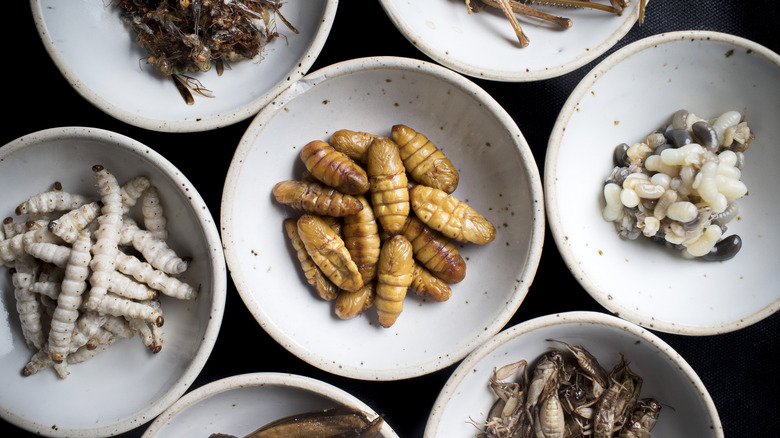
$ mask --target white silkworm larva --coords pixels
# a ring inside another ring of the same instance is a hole
[[[60,288],[61,286],[60,282],[50,281],[39,281],[34,282],[30,285],[29,290],[40,295],[48,297],[56,301],[60,292]]]
[[[144,176],[136,176],[125,183],[121,188],[122,205],[126,214],[136,203],[140,198],[146,189],[150,186],[150,182],[148,178]]]
[[[152,184],[144,193],[142,204],[142,209],[143,221],[145,229],[153,233],[158,238],[163,241],[167,239],[168,234],[166,229],[167,221],[163,209],[157,188]]]
[[[67,265],[71,254],[71,247],[45,242],[34,242],[27,245],[26,251],[35,258],[54,265],[63,268]]]
[[[72,247],[65,271],[65,275],[62,282],[61,289],[57,302],[57,306],[53,314],[49,334],[49,351],[54,363],[60,363],[68,355],[72,335],[79,313],[79,308],[82,302],[82,295],[86,289],[87,285],[86,281],[89,276],[89,271],[91,238],[88,233],[82,233],[74,243]]]
[[[139,300],[145,300],[157,298],[158,292],[147,285],[136,281],[118,271],[113,271],[109,281],[109,291],[119,296],[130,299]]]
[[[41,320],[42,318],[42,309],[40,303],[36,294],[29,290],[29,286],[33,283],[36,276],[35,260],[30,256],[26,256],[17,260],[12,275],[12,281],[14,288],[14,296],[16,300],[16,309],[19,315],[23,335],[28,346],[35,349],[41,349],[45,342]]]
[[[130,319],[138,318],[161,326],[165,322],[160,310],[146,303],[131,300],[111,294],[105,294],[98,304],[98,311],[107,314],[117,316],[123,316]]]
[[[97,218],[100,212],[100,207],[98,202],[91,202],[68,212],[56,219],[51,221],[48,226],[49,231],[63,240],[68,243],[73,243],[76,239],[81,231],[85,229],[93,220]]]
[[[162,346],[159,338],[160,333],[155,332],[156,324],[150,324],[144,320],[136,319],[132,319],[130,322],[131,327],[137,332],[143,344],[151,351],[155,353],[161,351]]]
[[[186,260],[178,256],[175,251],[168,246],[167,243],[156,238],[151,232],[140,230],[133,239],[133,247],[143,255],[144,259],[154,267],[168,274],[177,275],[186,271],[188,264]]]
[[[6,240],[0,241],[0,262],[11,267],[16,259],[23,257],[27,255],[26,248],[30,243],[39,242],[59,243],[60,239],[45,228],[34,227],[34,228],[21,234],[18,234]]]
[[[29,198],[18,206],[15,211],[16,215],[42,213],[48,213],[58,211],[66,211],[78,208],[88,202],[88,199],[84,196],[58,190],[52,190],[46,192],[40,193]]]
[[[100,226],[96,232],[96,241],[92,248],[93,257],[90,267],[93,272],[90,278],[90,288],[85,306],[89,309],[97,309],[103,298],[108,292],[110,273],[115,270],[119,239],[123,213],[120,188],[116,178],[101,165],[94,165],[93,170],[102,203],[101,214],[97,219]]]
[[[197,294],[192,286],[153,268],[150,264],[143,262],[132,256],[124,254],[120,252],[117,257],[117,269],[121,272],[131,276],[140,282],[144,283],[166,295],[171,296],[175,298],[187,300],[194,299]]]

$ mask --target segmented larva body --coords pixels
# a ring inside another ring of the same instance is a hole
[[[376,294],[376,281],[368,281],[362,288],[355,292],[344,291],[340,291],[335,301],[334,311],[337,317],[341,319],[351,319],[371,308],[374,302]]]
[[[312,259],[306,250],[305,246],[298,233],[297,228],[297,219],[289,218],[283,221],[285,231],[295,251],[300,264],[308,283],[314,287],[318,295],[324,300],[331,301],[337,297],[339,290],[325,275]]]
[[[372,208],[365,197],[361,195],[358,199],[364,207],[357,213],[350,215],[344,217],[343,233],[345,245],[357,267],[365,284],[375,278],[381,245],[379,234],[379,228]]]
[[[14,287],[14,296],[16,300],[16,309],[19,315],[23,336],[28,346],[34,349],[41,349],[45,341],[42,324],[42,309],[39,301],[37,297],[29,288],[36,276],[36,263],[31,256],[25,256],[16,260],[14,269],[12,275],[12,283]]]
[[[416,217],[410,214],[401,232],[412,244],[415,258],[421,262],[428,270],[446,283],[457,283],[463,280],[466,274],[466,264],[456,247],[447,237],[429,227]]]
[[[89,264],[91,260],[90,248],[92,239],[88,233],[82,233],[74,243],[69,252],[69,256],[55,310],[52,317],[48,340],[50,356],[55,363],[62,362],[69,352],[72,334],[79,315],[79,308],[82,302],[82,295],[86,289],[87,285],[86,281],[89,276]]]
[[[108,291],[125,298],[136,300],[146,300],[158,298],[158,292],[147,285],[136,281],[118,271],[114,271],[111,276]]]
[[[415,261],[410,288],[416,292],[419,296],[439,302],[447,301],[451,297],[452,293],[451,287],[445,282],[433,274]]]
[[[405,167],[414,180],[422,184],[439,189],[448,193],[454,192],[458,185],[459,174],[453,164],[440,149],[424,135],[407,126],[399,124],[392,127],[391,137],[399,147],[400,155]]]
[[[174,250],[170,248],[166,242],[158,239],[150,232],[143,230],[138,230],[132,241],[133,247],[143,255],[144,259],[154,267],[168,274],[175,275],[181,274],[187,270],[188,264],[184,259],[178,256]]]
[[[85,229],[91,222],[97,218],[100,213],[100,204],[97,202],[92,202],[81,206],[66,213],[49,223],[48,228],[50,232],[59,237],[64,241],[68,243],[73,243],[76,239],[81,231]]]
[[[372,143],[368,151],[367,172],[369,176],[371,200],[375,215],[384,230],[391,234],[399,233],[405,222],[410,210],[408,183],[408,178],[396,144],[386,137],[377,137]]]
[[[338,217],[356,213],[364,207],[354,196],[344,194],[333,188],[314,181],[304,181],[286,180],[278,183],[274,186],[272,192],[277,202],[305,212],[334,217]]]
[[[101,213],[98,219],[99,227],[95,234],[96,240],[91,249],[93,256],[90,266],[92,274],[89,280],[91,285],[85,307],[93,310],[98,309],[100,303],[107,294],[111,273],[116,267],[116,257],[119,252],[118,248],[119,238],[122,222],[123,211],[120,187],[115,177],[107,169],[100,165],[94,165],[93,170],[102,204]]]
[[[345,154],[352,159],[358,162],[365,163],[367,158],[367,150],[373,140],[377,136],[373,134],[365,132],[346,129],[342,129],[333,133],[330,138],[329,143],[334,149]]]
[[[116,269],[120,272],[130,276],[139,282],[146,284],[150,287],[172,297],[185,300],[190,300],[195,298],[197,293],[193,287],[174,277],[172,277],[159,270],[154,269],[150,264],[141,261],[135,257],[119,252],[116,259]]]
[[[59,243],[60,239],[54,235],[45,228],[35,225],[30,229],[0,242],[0,262],[8,266],[13,266],[14,261],[26,255],[26,247],[35,242]],[[27,224],[34,224],[29,222]]]
[[[139,319],[162,326],[164,323],[164,319],[162,313],[159,309],[144,302],[140,302],[117,296],[113,294],[105,294],[98,304],[97,311],[115,316],[122,316],[133,319]]]
[[[393,325],[403,310],[403,302],[408,288],[412,281],[414,261],[411,243],[401,235],[394,235],[382,245],[378,267],[375,304],[377,312],[379,324],[383,327],[387,328]]]
[[[65,268],[69,261],[71,253],[71,247],[66,246],[53,243],[43,242],[34,242],[27,245],[26,251],[35,258],[54,265],[61,268]]]
[[[356,291],[363,286],[363,280],[342,239],[323,219],[316,215],[304,214],[297,220],[297,228],[298,234],[305,247],[307,252],[318,267],[322,270],[323,274],[338,287],[345,290]]]
[[[334,188],[346,194],[353,195],[365,193],[370,189],[366,171],[346,155],[337,151],[327,143],[317,139],[306,144],[301,151],[300,156],[306,167],[313,177]]]
[[[138,334],[142,342],[148,349],[154,353],[161,352],[163,340],[162,333],[162,328],[157,326],[156,324],[150,324],[143,320],[137,319],[131,319],[129,322],[134,331]]]
[[[49,213],[59,211],[67,211],[75,209],[90,201],[84,196],[63,191],[61,190],[51,190],[32,196],[18,206],[15,211],[16,215],[28,214]]]
[[[144,228],[155,235],[159,239],[164,241],[168,238],[167,225],[167,220],[164,214],[163,207],[157,188],[151,184],[144,193],[142,201],[142,212]]]
[[[122,199],[123,211],[126,213],[134,206],[151,184],[148,178],[144,176],[136,176],[125,183],[120,189]]]
[[[39,280],[34,282],[30,285],[29,290],[39,295],[48,297],[54,300],[58,298],[60,292],[61,284],[60,282],[50,281],[43,281]]]
[[[418,185],[411,190],[410,197],[412,208],[418,218],[427,225],[448,237],[461,242],[471,242],[477,244],[485,244],[495,240],[496,228],[483,216],[470,206],[451,195],[441,190],[423,185]]]

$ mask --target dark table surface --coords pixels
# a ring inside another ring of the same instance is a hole
[[[83,99],[66,81],[47,54],[34,25],[28,1],[14,0],[3,3],[10,28],[4,45],[6,64],[1,73],[0,91],[7,105],[0,133],[0,145],[39,130],[62,126],[88,126],[111,130],[134,138],[159,152],[181,170],[198,189],[218,223],[223,184],[236,146],[252,119],[219,129],[200,133],[172,134],[149,131],[115,120]],[[715,30],[748,38],[780,54],[780,8],[775,0],[734,1],[730,0],[704,0],[692,1],[654,0],[649,3],[645,25],[633,27],[626,37],[594,62],[558,78],[528,83],[505,83],[471,79],[487,91],[507,110],[521,129],[532,150],[538,166],[542,171],[548,138],[561,107],[580,79],[605,56],[633,41],[659,33],[680,30]],[[243,303],[232,281],[228,279],[227,301],[221,330],[210,358],[189,390],[228,376],[254,372],[282,372],[302,375],[328,382],[356,396],[385,417],[399,437],[421,437],[435,399],[457,364],[422,377],[392,382],[359,381],[330,374],[312,366],[285,350],[263,331]],[[716,405],[726,437],[780,437],[780,314],[776,314],[736,332],[712,336],[694,337],[654,332],[677,350],[699,375]],[[368,56],[393,55],[431,61],[396,29],[376,0],[341,0],[329,38],[311,71],[344,60]],[[546,314],[578,310],[605,312],[567,271],[548,228],[540,265],[526,298],[506,327]],[[1,436],[27,436],[31,435],[0,419]],[[148,424],[120,436],[140,438]],[[247,348],[235,349],[237,336],[249,343]]]

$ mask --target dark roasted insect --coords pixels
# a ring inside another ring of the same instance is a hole
[[[378,416],[370,420],[367,414],[355,409],[342,406],[334,408],[291,415],[274,421],[263,426],[243,438],[275,438],[296,437],[319,438],[376,438],[383,424],[383,416]],[[237,438],[230,435],[215,433],[208,438]]]
[[[252,59],[260,55],[266,45],[280,35],[276,29],[274,17],[278,17],[292,32],[299,33],[279,12],[282,2],[275,0],[241,0],[225,1],[191,0],[117,0],[117,4],[122,10],[120,16],[136,34],[139,44],[149,52],[147,63],[154,65],[157,71],[171,79],[187,104],[194,104],[192,92],[205,97],[212,97],[212,93],[196,79],[188,75],[209,70],[214,65],[220,75],[227,64],[245,59]]]

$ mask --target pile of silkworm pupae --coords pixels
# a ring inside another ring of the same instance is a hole
[[[550,339],[546,341],[561,344],[565,349],[552,348],[532,362],[521,360],[494,370],[488,383],[498,398],[490,410],[485,423],[471,422],[484,429],[475,436],[479,438],[577,438],[581,437],[604,438],[649,438],[658,420],[662,405],[654,398],[640,398],[643,378],[630,369],[629,363],[623,356],[609,373],[590,352],[580,345],[571,345],[561,340]],[[509,379],[522,371],[521,377],[513,380]]]
[[[458,186],[459,174],[454,165],[437,146],[424,135],[404,125],[393,125],[390,137],[345,129],[334,132],[328,142],[314,139],[302,148],[300,156],[308,172],[299,179],[278,182],[271,190],[276,201],[303,213],[298,217],[285,219],[284,226],[308,282],[322,299],[335,302],[335,314],[342,319],[352,318],[375,306],[380,326],[391,327],[402,312],[404,299],[409,287],[422,297],[439,302],[448,300],[452,293],[450,285],[464,280],[466,266],[453,241],[484,245],[494,240],[496,229],[484,216],[452,194]]]
[[[679,250],[683,257],[714,261],[724,261],[734,257],[741,250],[742,240],[737,234],[724,237],[727,228],[726,224],[739,215],[737,200],[748,194],[748,189],[741,179],[745,153],[754,137],[739,111],[728,111],[711,120],[705,120],[683,109],[674,114],[665,129],[653,132],[643,140],[630,146],[624,143],[615,148],[613,156],[614,168],[604,183],[603,196],[605,203],[602,213],[604,219],[613,222],[621,238],[633,240],[643,236]]]
[[[69,374],[68,366],[92,358],[120,339],[133,337],[136,333],[149,350],[155,353],[160,352],[164,340],[162,328],[164,322],[160,294],[184,300],[194,300],[198,291],[178,277],[188,269],[189,259],[180,257],[167,243],[167,222],[157,189],[146,176],[135,176],[122,185],[102,164],[91,167],[96,181],[98,197],[67,192],[58,181],[51,188],[28,198],[16,208],[15,214],[26,218],[17,222],[11,215],[3,221],[0,237],[0,263],[9,268],[23,336],[28,347],[35,352],[21,371],[26,377],[51,366],[62,379]],[[141,226],[130,216],[139,200],[143,222]]]

